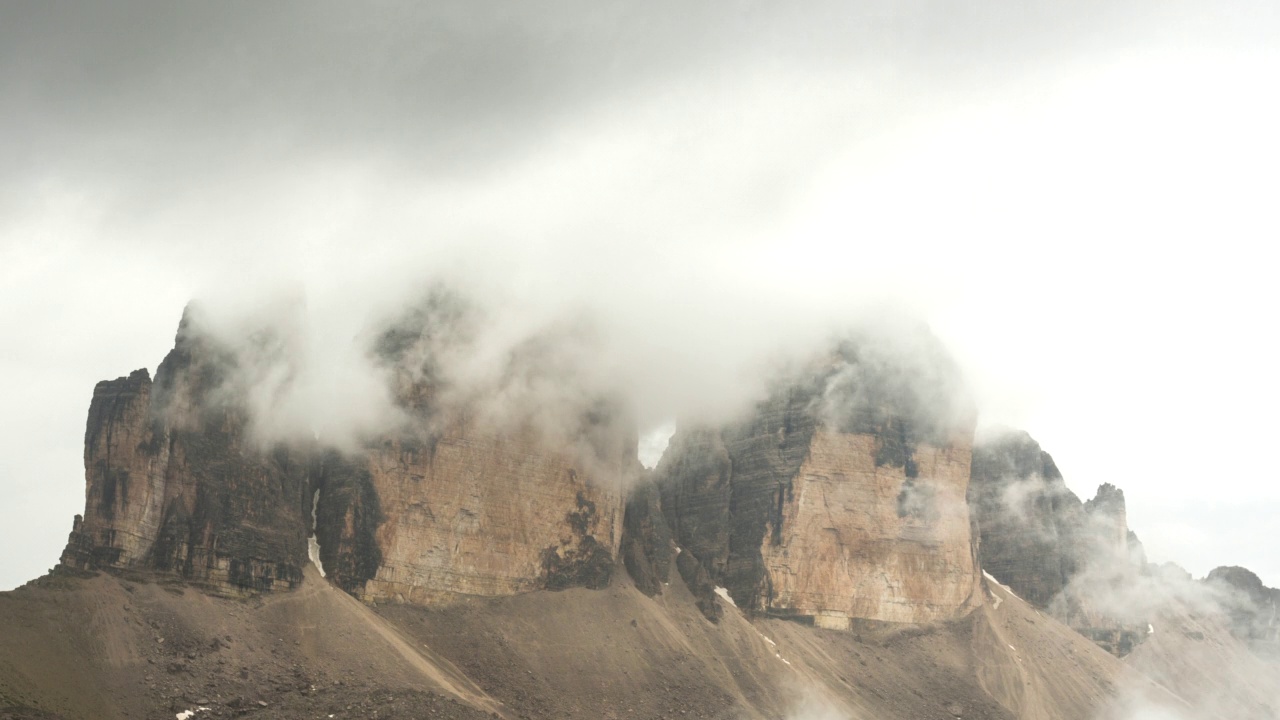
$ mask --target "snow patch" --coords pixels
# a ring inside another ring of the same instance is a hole
[[[1154,629],[1153,625],[1149,623],[1148,625],[1147,634],[1150,635],[1154,633]]]
[[[714,592],[731,605],[737,608],[736,604],[729,594],[726,588],[717,586]]]
[[[1016,598],[1021,599],[1017,594],[1013,592],[1010,588],[999,581],[993,576],[991,574],[984,570],[983,575],[987,580],[995,584],[1012,596]]]
[[[209,711],[211,708],[202,706],[194,709],[181,712],[176,714],[177,720],[188,720],[196,715],[196,713],[201,712]]]
[[[326,575],[320,559],[320,550],[315,533],[316,525],[316,512],[320,495],[320,491],[318,488],[313,495],[313,500],[311,512],[311,531],[307,539],[308,549],[308,557],[317,569],[322,577]],[[186,720],[184,717],[178,720]]]

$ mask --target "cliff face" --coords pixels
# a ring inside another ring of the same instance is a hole
[[[342,456],[331,454],[321,461],[317,477],[317,536],[323,565],[338,584],[359,597],[425,604],[457,594],[499,596],[539,589],[604,588],[613,571],[621,543],[625,487],[641,469],[636,459],[637,438],[623,411],[600,395],[577,387],[566,351],[576,339],[548,334],[534,337],[502,358],[493,377],[460,386],[448,369],[461,356],[471,359],[472,309],[452,294],[435,293],[391,324],[373,343],[376,360],[385,371],[403,421],[394,431]]]
[[[97,384],[85,433],[86,503],[84,516],[78,515],[61,563],[77,568],[129,567],[161,570],[216,587],[262,590],[299,583],[306,552],[308,466],[306,455],[283,448],[263,448],[249,440],[247,411],[237,402],[219,395],[223,377],[233,369],[233,360],[213,344],[193,336],[185,319],[174,347],[159,368],[153,383],[144,369],[122,378]]]
[[[196,322],[185,315],[176,344],[151,381],[145,369],[96,387],[86,434],[86,510],[76,521],[61,563],[78,568],[135,568],[169,572],[222,589],[271,590],[300,583],[313,525],[321,563],[333,581],[359,598],[430,604],[453,595],[507,595],[541,588],[604,587],[612,574],[623,531],[623,491],[638,469],[635,437],[618,413],[594,398],[564,411],[574,423],[555,437],[538,431],[534,419],[478,417],[469,404],[444,404],[445,385],[433,368],[438,356],[411,352],[425,336],[437,339],[451,327],[439,315],[419,316],[411,327],[398,326],[378,340],[404,420],[393,431],[340,452],[304,440],[272,445],[258,440],[248,408],[255,362],[271,352],[271,337],[250,337],[248,349],[229,347],[196,330]],[[464,398],[478,406],[484,398]]]
[[[623,474],[632,469],[619,452],[612,467],[584,463],[570,453],[551,452],[532,437],[504,437],[461,425],[443,433],[431,447],[395,438],[369,448],[362,457],[341,458],[333,454],[323,462],[318,480],[317,535],[324,569],[345,589],[361,597],[425,604],[456,594],[499,596],[546,588],[603,587],[609,582],[621,540]]]
[[[781,381],[747,419],[724,427],[681,429],[654,474],[662,494],[662,507],[684,558],[697,560],[677,565],[688,582],[699,570],[728,592],[737,606],[773,615],[809,620],[818,626],[847,629],[856,621],[927,622],[955,616],[975,602],[978,579],[965,494],[969,474],[972,422],[953,411],[935,367],[915,368],[892,365],[858,344],[843,344],[831,357]]]
[[[1219,593],[1221,602],[1230,620],[1231,630],[1235,636],[1250,643],[1253,648],[1280,658],[1280,589],[1266,587],[1258,576],[1246,568],[1235,566],[1222,566],[1212,570],[1204,581]]]
[[[975,446],[968,498],[979,531],[978,544],[981,567],[1030,603],[1045,609],[1115,654],[1124,655],[1146,636],[1146,618],[1128,616],[1118,603],[1108,602],[1122,590],[1135,585],[1134,578],[1144,570],[1140,544],[1127,526],[1123,492],[1109,483],[1099,487],[1095,498],[1083,503],[1066,485],[1052,458],[1026,433],[1013,433]]]
[[[1080,560],[1080,538],[1085,522],[1083,506],[1078,497],[1068,489],[1051,456],[1026,434],[1019,434],[980,444],[974,448],[971,480],[968,492],[968,500],[979,530],[979,554],[982,568],[1029,602],[1044,608],[1060,594],[1076,571]]]

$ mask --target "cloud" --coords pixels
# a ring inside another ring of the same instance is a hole
[[[18,498],[5,525],[55,551],[81,498],[78,439],[92,383],[159,361],[183,303],[196,296],[216,311],[285,293],[302,304],[288,336],[307,361],[294,373],[262,379],[314,385],[305,403],[279,405],[280,423],[326,423],[320,408],[342,405],[363,416],[358,334],[442,279],[464,286],[528,329],[586,316],[600,339],[593,366],[628,380],[642,430],[683,414],[732,412],[777,349],[816,347],[834,331],[889,304],[926,318],[976,380],[983,414],[1009,423],[1050,425],[1040,413],[1051,406],[1069,429],[1035,432],[1055,447],[1098,408],[1098,397],[1143,402],[1180,373],[1123,364],[1190,325],[1262,378],[1266,354],[1246,346],[1249,312],[1214,313],[1225,325],[1202,321],[1203,307],[1266,307],[1265,263],[1232,260],[1275,225],[1269,207],[1276,110],[1261,92],[1275,63],[1265,5],[1245,2],[1231,15],[1186,2],[981,4],[864,2],[768,8],[743,1],[701,5],[562,2],[536,8],[494,3],[211,5],[189,8],[135,1],[110,5],[53,2],[0,9],[0,147],[0,318],[11,331],[4,349],[9,376],[41,379],[41,392],[6,416],[0,473]],[[1221,297],[1187,300],[1185,277],[1217,276]],[[1096,469],[1119,464],[1090,443],[1081,452]],[[36,426],[64,441],[34,440],[22,429]],[[1206,236],[1214,237],[1215,257],[1191,251]],[[23,448],[50,445],[38,458]]]

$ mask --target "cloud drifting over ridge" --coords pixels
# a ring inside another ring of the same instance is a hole
[[[358,10],[339,4],[175,6],[134,1],[117,5],[46,3],[0,10],[0,144],[9,160],[0,171],[0,269],[7,373],[26,379],[0,421],[1,467],[14,538],[39,536],[50,552],[0,585],[21,582],[50,563],[81,498],[80,429],[91,383],[158,362],[168,347],[180,307],[193,295],[234,308],[285,295],[305,304],[303,341],[336,379],[349,359],[325,355],[438,277],[463,283],[532,327],[588,311],[615,341],[601,363],[631,378],[644,424],[741,401],[743,385],[774,350],[816,343],[834,328],[888,306],[927,318],[968,367],[986,420],[1030,426],[1075,480],[1124,486],[1140,533],[1144,463],[1129,458],[1132,446],[1161,447],[1173,428],[1155,415],[1239,416],[1230,397],[1280,398],[1265,348],[1251,332],[1272,295],[1254,244],[1274,234],[1276,137],[1280,109],[1263,89],[1277,67],[1275,11],[1262,2],[1232,5],[1232,13],[1185,3],[974,4],[869,2],[776,9],[740,2],[701,6],[559,3],[534,9],[479,3],[386,4]],[[1275,422],[1261,415],[1235,435],[1244,444],[1270,437]],[[1208,384],[1223,355],[1236,366],[1225,392]],[[1218,468],[1206,457],[1190,459],[1191,475]],[[1125,438],[1099,450],[1097,436]]]

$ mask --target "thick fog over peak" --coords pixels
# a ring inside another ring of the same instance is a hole
[[[1177,560],[1199,575],[1222,563],[1246,565],[1274,585],[1280,568],[1256,541],[1280,499],[1260,455],[1279,429],[1269,410],[1280,399],[1267,308],[1277,304],[1265,242],[1274,239],[1280,106],[1273,91],[1280,25],[1271,3],[947,3],[927,1],[768,5],[748,3],[371,4],[34,3],[0,9],[0,315],[6,328],[0,358],[11,384],[0,423],[5,545],[33,551],[0,556],[0,587],[27,580],[52,564],[83,494],[80,439],[93,383],[157,364],[171,346],[181,309],[195,297],[229,336],[244,322],[275,323],[300,367],[262,382],[293,378],[293,403],[270,403],[273,424],[330,437],[382,421],[383,387],[369,382],[368,334],[441,282],[484,304],[491,348],[506,348],[550,328],[578,327],[593,383],[626,388],[642,433],[685,416],[714,418],[740,409],[779,357],[800,357],[860,323],[892,316],[927,324],[960,363],[983,423],[1028,428],[1082,495],[1104,481],[1125,488],[1131,521],[1154,560]]]

